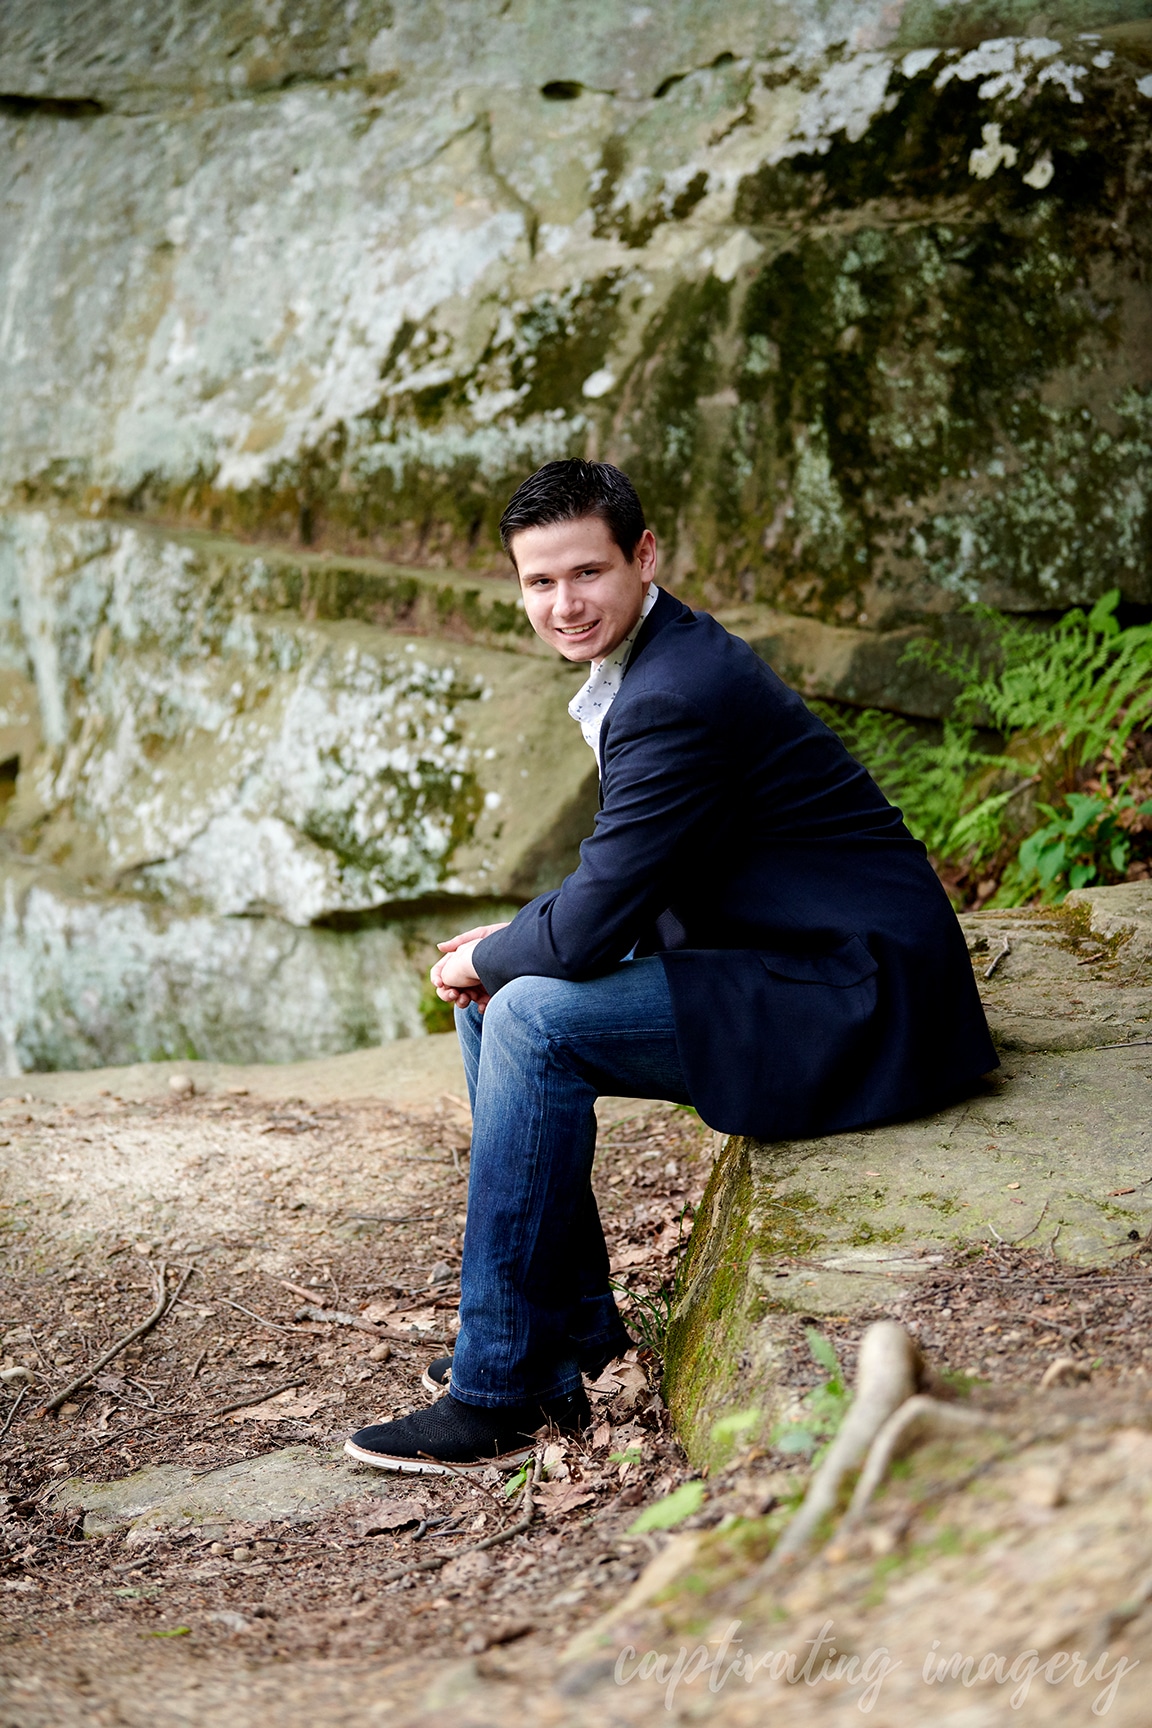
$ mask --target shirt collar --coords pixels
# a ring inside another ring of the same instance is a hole
[[[601,660],[592,662],[588,679],[569,703],[568,712],[580,725],[583,737],[599,758],[599,734],[604,720],[621,685],[627,662],[643,623],[655,605],[660,591],[654,582],[649,585],[638,619],[630,632],[612,652]]]

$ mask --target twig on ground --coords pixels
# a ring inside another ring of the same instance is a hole
[[[284,1383],[272,1389],[251,1395],[214,1411],[207,1420],[212,1421],[242,1409],[255,1407],[286,1391],[294,1390],[307,1383],[305,1378],[296,1378],[292,1382]]]
[[[526,1532],[532,1523],[534,1512],[534,1492],[542,1472],[542,1458],[537,1454],[534,1459],[532,1470],[526,1479],[522,1502],[522,1514],[517,1522],[498,1531],[454,1555],[435,1555],[380,1574],[374,1582],[386,1585],[412,1573],[438,1570],[450,1560],[486,1550]]]
[[[197,1377],[208,1355],[208,1347],[204,1347],[196,1359],[190,1372],[189,1379],[194,1381]]]
[[[388,1332],[360,1316],[336,1309],[327,1309],[315,1304],[307,1303],[296,1311],[294,1318],[298,1320],[310,1320],[318,1323],[333,1324],[352,1328],[363,1331],[377,1337],[386,1337]]]
[[[124,1428],[113,1430],[99,1440],[68,1449],[74,1455],[80,1455],[98,1450],[130,1435],[149,1425],[146,1419],[128,1425]],[[168,1413],[157,1411],[148,1413],[150,1417]]]
[[[270,1321],[244,1306],[226,1297],[218,1298],[229,1306],[255,1320],[263,1326],[273,1331],[291,1336],[295,1334],[293,1328],[284,1326]]]
[[[1048,1210],[1050,1202],[1050,1197],[1045,1199],[1042,1209],[1033,1226],[1022,1234],[1012,1239],[1008,1239],[1011,1245],[1015,1246],[1024,1241],[1038,1229]]]
[[[906,1330],[895,1321],[877,1321],[867,1328],[860,1346],[856,1396],[839,1431],[812,1480],[802,1505],[757,1575],[758,1580],[771,1576],[785,1563],[797,1561],[810,1544],[819,1525],[835,1509],[844,1479],[865,1457],[884,1424],[914,1393],[923,1367],[918,1348]]]
[[[1122,1049],[1152,1045],[1152,1039],[1141,1039],[1123,1042],[1090,1047],[1096,1050],[1103,1050]]]
[[[355,1213],[340,1213],[333,1216],[342,1216],[348,1221],[361,1221],[388,1224],[402,1224],[410,1222],[432,1221],[433,1214],[417,1214],[397,1216]]]
[[[74,1379],[42,1407],[42,1414],[47,1415],[59,1408],[76,1392],[89,1383],[96,1374],[128,1346],[151,1330],[175,1304],[195,1268],[187,1267],[175,1292],[169,1295],[166,1284],[166,1265],[161,1263],[158,1278],[160,1294],[155,1308],[145,1320],[116,1342],[85,1369],[84,1373]]]
[[[1000,963],[1011,951],[1011,945],[1009,936],[1005,934],[1002,939],[1002,945],[984,971],[984,980],[990,980]]]
[[[497,1495],[493,1489],[478,1479],[475,1474],[456,1469],[442,1461],[438,1460],[442,1470],[449,1475],[466,1482],[473,1487],[477,1487],[493,1501],[502,1518],[506,1517],[509,1508],[507,1499]]]
[[[14,1421],[16,1416],[28,1394],[29,1388],[26,1384],[16,1398],[13,1405],[8,1414],[3,1427],[0,1431],[0,1442],[6,1437]]]
[[[322,1324],[332,1324],[350,1327],[367,1333],[377,1339],[411,1345],[415,1343],[438,1348],[449,1348],[446,1339],[386,1328],[367,1321],[361,1317],[308,1304],[296,1311],[297,1321],[306,1320]]]
[[[297,1285],[287,1280],[276,1278],[271,1279],[299,1299],[310,1302],[318,1298],[322,1293],[316,1288],[311,1288]]]

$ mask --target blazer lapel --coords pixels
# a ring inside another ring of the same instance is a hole
[[[690,609],[665,590],[661,589],[654,606],[643,624],[624,669],[622,683],[641,655],[667,626],[678,618],[691,615]],[[615,701],[603,722],[599,737],[599,762],[603,764],[606,741],[611,724]],[[601,774],[599,778],[598,807],[603,809],[603,779]],[[619,701],[619,692],[615,700]]]

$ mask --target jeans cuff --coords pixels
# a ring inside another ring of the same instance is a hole
[[[464,1404],[487,1409],[514,1409],[566,1396],[578,1389],[582,1384],[580,1369],[574,1368],[559,1376],[555,1385],[543,1390],[517,1395],[500,1395],[472,1391],[459,1385],[454,1377],[450,1386],[451,1397]]]

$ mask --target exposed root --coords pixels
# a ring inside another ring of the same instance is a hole
[[[807,1550],[818,1527],[836,1508],[845,1477],[860,1464],[889,1419],[915,1393],[922,1374],[922,1362],[918,1348],[903,1326],[894,1321],[877,1321],[867,1328],[860,1346],[856,1396],[839,1431],[810,1484],[804,1502],[759,1573],[762,1579],[786,1564],[795,1562]]]
[[[895,1461],[917,1446],[929,1440],[955,1437],[989,1429],[995,1423],[987,1414],[940,1401],[924,1394],[910,1398],[888,1418],[874,1438],[841,1529],[843,1534],[859,1523],[872,1497]]]
[[[96,1374],[132,1343],[145,1335],[174,1308],[195,1267],[186,1269],[174,1293],[169,1293],[166,1282],[167,1267],[161,1263],[156,1279],[158,1290],[156,1306],[144,1321],[123,1336],[86,1367],[83,1373],[71,1381],[44,1405],[40,1415],[46,1415],[55,1411],[92,1380]]]

